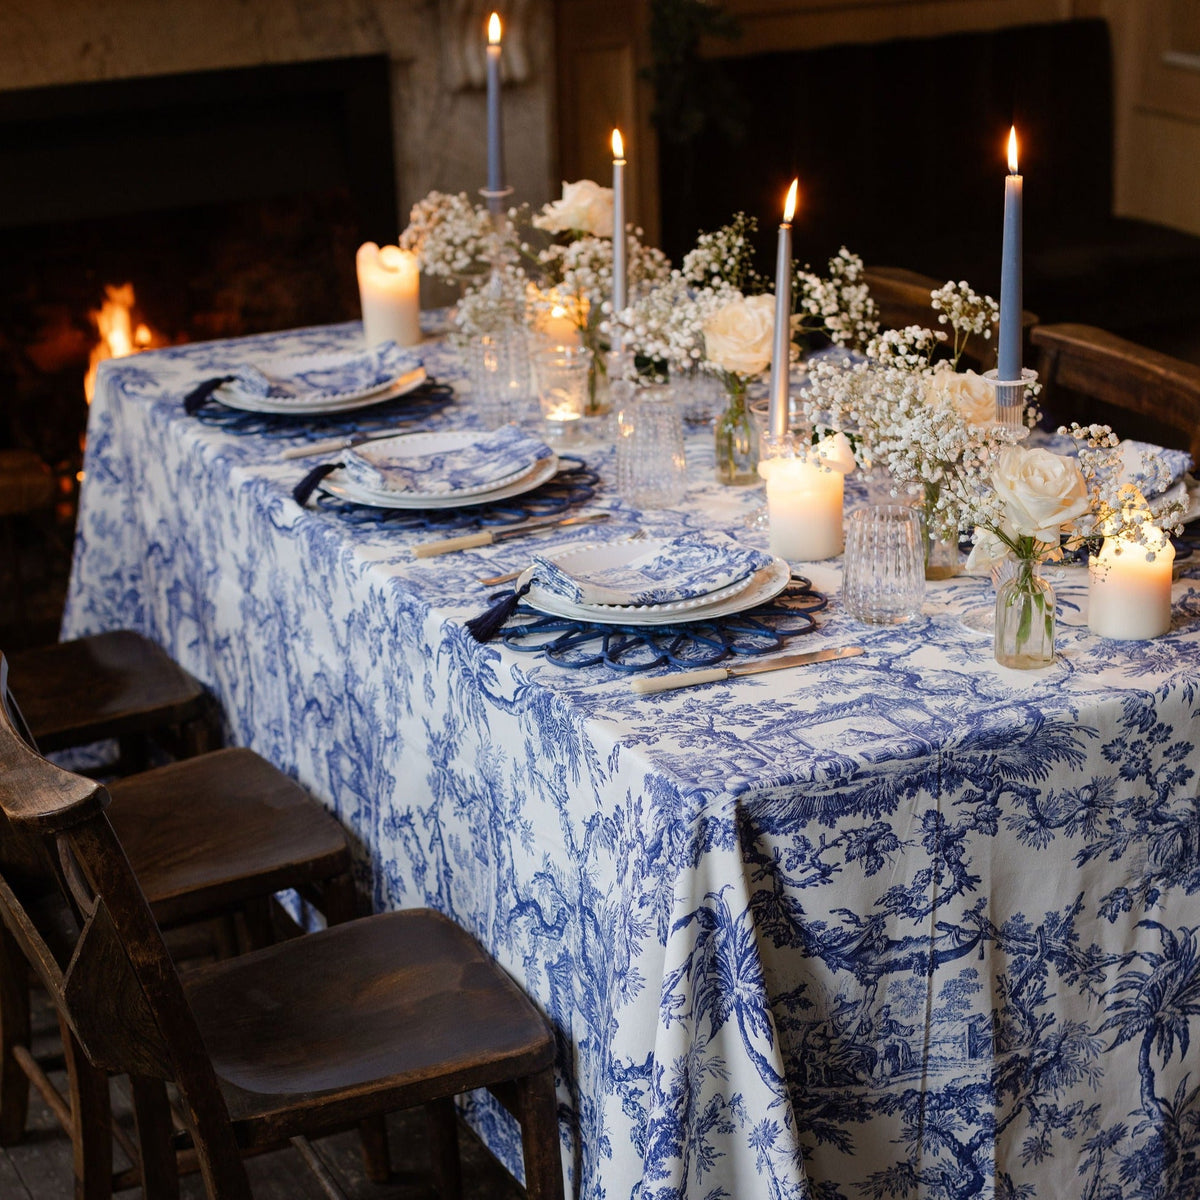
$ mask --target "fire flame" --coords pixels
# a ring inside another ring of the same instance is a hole
[[[611,143],[614,160],[620,161],[624,161],[624,150],[623,139],[619,129],[614,128],[611,139]]]
[[[798,178],[793,180],[788,190],[785,201],[783,220],[785,224],[791,223],[795,215],[797,205],[798,191]]]
[[[488,45],[499,45],[501,41],[502,28],[500,18],[498,13],[492,12],[489,18],[487,29]]]
[[[148,325],[141,323],[134,326],[132,312],[135,302],[134,288],[130,282],[120,286],[106,285],[105,298],[100,308],[89,314],[96,326],[100,339],[92,348],[84,384],[85,395],[88,403],[92,402],[98,365],[106,359],[124,357],[151,347],[155,342],[155,335]]]
[[[1014,125],[1010,130],[1007,152],[1009,173],[1014,175],[1018,173],[1017,146],[1017,137]]]

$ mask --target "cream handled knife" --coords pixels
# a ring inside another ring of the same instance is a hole
[[[631,681],[631,690],[639,694],[647,694],[707,683],[727,680],[732,677],[755,674],[832,660],[858,656],[864,653],[864,648],[860,646],[830,648],[786,656],[761,663],[727,667],[723,666],[671,674],[651,678],[640,676]]]
[[[420,544],[414,547],[414,555],[419,558],[436,556],[452,552],[486,546],[513,538],[548,530],[604,520],[610,517],[609,511],[584,515],[525,523],[514,526],[483,530],[475,533],[434,542]]]

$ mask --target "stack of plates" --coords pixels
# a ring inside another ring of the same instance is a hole
[[[353,503],[382,508],[407,509],[455,508],[514,497],[541,486],[556,474],[559,462],[548,446],[512,425],[493,432],[455,431],[409,433],[375,440],[347,452],[344,466],[328,475],[319,485],[330,494]]]
[[[604,624],[662,625],[700,621],[748,610],[772,599],[787,586],[791,570],[786,561],[738,544],[724,535],[690,534],[679,537],[582,544],[536,560],[518,581],[518,586],[531,585],[525,599],[530,606],[549,615]]]
[[[213,391],[213,398],[226,406],[245,411],[269,414],[313,415],[342,412],[382,403],[414,389],[427,378],[415,355],[390,342],[367,350],[321,352],[273,360],[266,370],[251,366],[238,367],[233,373],[235,378]]]

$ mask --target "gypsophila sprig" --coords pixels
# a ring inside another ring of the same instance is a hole
[[[495,227],[486,208],[472,204],[466,193],[452,194],[433,191],[412,206],[409,224],[400,236],[399,246],[417,254],[420,270],[427,275],[447,279],[459,279],[486,272],[497,252]]]
[[[878,329],[878,312],[863,276],[864,266],[861,258],[843,246],[828,262],[828,275],[822,279],[807,267],[793,269],[794,309],[793,330],[802,335],[825,334],[835,345],[861,351]]]
[[[747,295],[768,291],[771,283],[754,268],[754,237],[758,229],[757,219],[739,211],[731,221],[716,231],[699,234],[695,247],[686,254],[681,265],[681,275],[688,284],[701,289],[728,287]]]
[[[996,301],[989,296],[975,292],[966,281],[951,282],[931,292],[931,307],[939,313],[939,324],[949,324],[954,332],[953,351],[953,362],[956,367],[965,348],[967,337],[974,334],[989,340],[999,316],[999,307]]]
[[[491,274],[466,291],[459,302],[455,316],[457,328],[462,338],[469,338],[526,324],[529,283],[519,266],[510,263],[498,266]]]

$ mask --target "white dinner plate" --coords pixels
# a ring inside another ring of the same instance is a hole
[[[738,593],[721,600],[683,610],[648,612],[646,607],[621,609],[614,606],[590,607],[573,603],[555,594],[539,592],[535,583],[523,599],[530,606],[548,615],[601,624],[654,626],[697,622],[734,614],[754,608],[771,600],[786,588],[791,578],[791,567],[784,559],[776,558],[772,563],[754,574],[749,585]],[[531,566],[517,579],[518,588],[529,582],[535,569]]]
[[[367,389],[348,398],[330,399],[276,401],[229,392],[225,389],[217,389],[211,398],[227,407],[248,412],[273,415],[320,415],[346,412],[390,401],[411,392],[426,382],[427,376],[424,367],[418,367],[372,389]]]
[[[332,473],[318,484],[321,489],[340,499],[370,507],[411,510],[453,508],[488,503],[517,496],[535,489],[553,478],[558,469],[558,457],[552,453],[548,458],[540,460],[529,472],[508,484],[493,490],[465,495],[457,493],[425,497],[415,497],[402,493],[381,493],[362,488],[346,478],[340,469]]]

